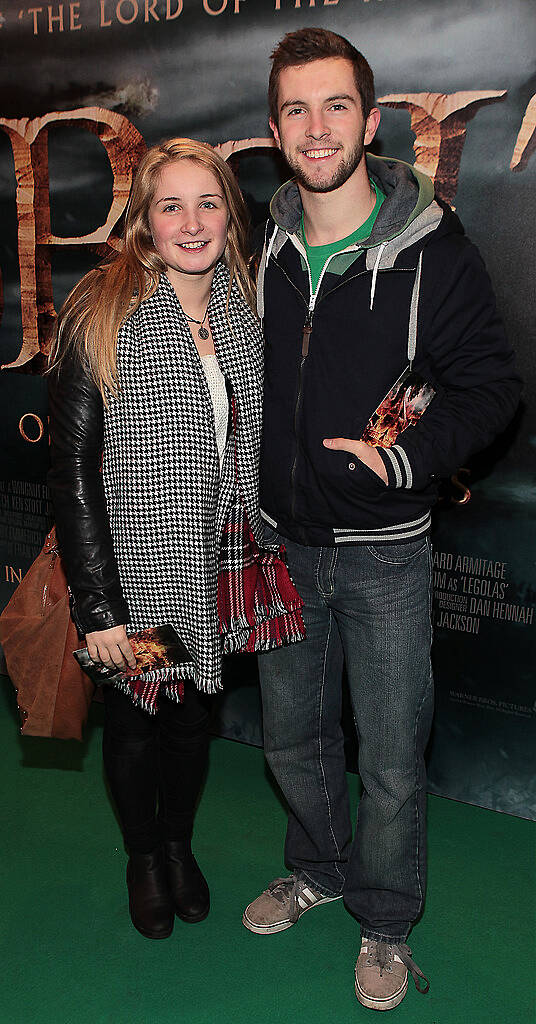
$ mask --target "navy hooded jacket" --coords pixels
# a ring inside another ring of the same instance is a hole
[[[295,181],[284,184],[273,197],[258,274],[258,301],[265,337],[264,434],[261,456],[260,498],[263,517],[287,537],[304,544],[384,543],[411,539],[428,532],[439,479],[456,471],[470,455],[487,446],[508,424],[518,404],[521,386],[482,259],[451,209],[434,198],[432,181],[402,161],[367,156],[368,172],[386,195],[369,237],[330,259],[313,296],[300,227],[302,205]],[[369,419],[401,375],[410,368],[436,391],[420,419],[399,434],[388,448],[378,448],[388,474],[388,484],[349,452],[326,449],[321,442],[330,436],[360,439]]]

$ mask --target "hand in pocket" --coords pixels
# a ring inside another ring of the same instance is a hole
[[[323,445],[329,449],[346,451],[354,455],[386,484],[388,483],[387,471],[376,447],[373,447],[361,441],[345,438],[332,438],[323,440]]]

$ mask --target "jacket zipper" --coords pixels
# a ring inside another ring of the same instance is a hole
[[[294,438],[295,446],[294,459],[290,473],[290,507],[292,518],[296,519],[296,474],[299,451],[298,426],[303,390],[303,371],[311,342],[311,336],[313,332],[313,320],[318,297],[326,271],[330,262],[339,253],[333,253],[325,262],[318,281],[316,293],[313,289],[313,282],[311,276],[311,268],[308,264],[307,255],[303,248],[293,236],[292,241],[295,247],[304,258],[308,279],[308,293],[310,297],[301,336],[301,358],[298,374],[298,386],[294,411]]]
[[[317,283],[316,291],[313,293],[310,267],[307,260],[305,250],[303,250],[308,273],[309,287],[309,302],[308,309],[302,332],[302,351],[298,377],[298,387],[294,415],[295,454],[291,470],[291,510],[292,518],[296,519],[296,491],[295,484],[299,450],[299,439],[298,435],[299,415],[301,410],[303,390],[303,373],[306,360],[308,356],[316,302],[324,274],[331,259],[338,254],[333,254],[325,263]],[[297,248],[302,251],[301,247],[295,243]]]
[[[295,518],[296,504],[296,498],[295,481],[299,450],[298,428],[299,418],[302,403],[303,381],[303,373],[305,362],[308,356],[310,336],[312,331],[312,321],[314,310],[310,305],[303,328],[302,339],[302,355],[298,375],[298,387],[294,415],[295,454],[291,470],[291,509],[292,517]]]

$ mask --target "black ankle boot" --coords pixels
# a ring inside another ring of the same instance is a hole
[[[175,912],[181,920],[192,923],[199,922],[207,917],[210,907],[210,896],[207,883],[192,853],[190,843],[182,841],[166,841],[164,846],[167,877],[169,887],[175,907]]]
[[[174,921],[174,910],[172,898],[167,881],[162,850],[159,848],[149,853],[132,852],[127,866],[127,884],[129,895],[129,909],[132,922],[138,931],[147,938],[155,939],[166,938],[172,933]]]

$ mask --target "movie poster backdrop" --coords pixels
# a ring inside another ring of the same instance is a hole
[[[256,224],[263,220],[271,194],[286,175],[267,128],[266,90],[270,51],[284,32],[306,25],[325,26],[346,35],[367,56],[374,70],[382,120],[373,151],[406,159],[434,177],[438,194],[453,205],[485,258],[525,382],[525,403],[513,424],[496,443],[446,480],[434,519],[434,661],[437,690],[437,713],[429,760],[429,791],[520,815],[536,817],[535,745],[536,423],[531,397],[536,381],[533,307],[536,121],[535,26],[532,5],[523,0],[305,0],[80,0],[76,2],[0,0],[0,163],[2,230],[0,238],[0,396],[3,438],[0,489],[0,607],[4,605],[39,550],[51,516],[46,484],[48,451],[46,382],[42,376],[57,310],[75,281],[116,245],[133,173],[146,147],[165,137],[181,135],[211,142],[232,163]],[[219,701],[216,728],[224,735],[260,745],[262,734],[255,660],[247,656],[227,664],[227,693]],[[348,761],[355,767],[355,738],[348,724]]]

